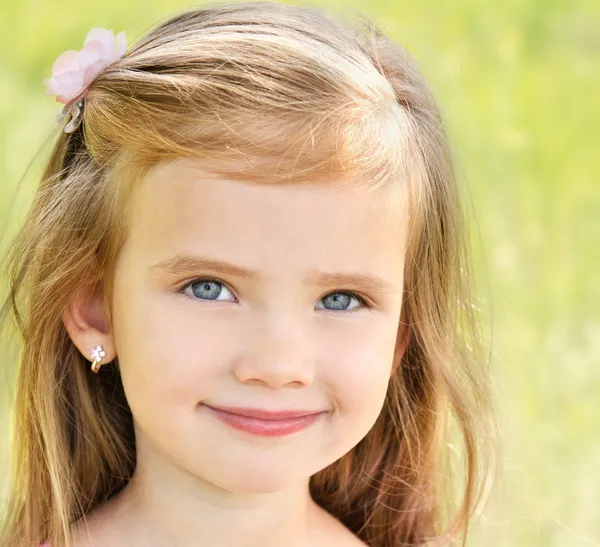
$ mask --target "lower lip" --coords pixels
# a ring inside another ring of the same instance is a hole
[[[223,422],[237,429],[242,430],[260,436],[284,436],[301,430],[311,425],[316,422],[322,413],[307,415],[294,418],[278,420],[267,420],[254,418],[230,413],[204,405],[213,415]]]

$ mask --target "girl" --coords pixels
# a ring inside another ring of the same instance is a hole
[[[93,28],[82,50],[60,55],[45,86],[64,106],[60,131],[28,215],[8,257],[10,290],[2,312],[13,312],[24,341],[16,388],[11,490],[2,531],[2,546],[217,546],[270,547],[444,545],[463,537],[482,493],[487,469],[485,440],[490,407],[482,339],[473,310],[467,237],[447,139],[431,92],[408,54],[370,21],[353,27],[311,7],[255,2],[204,6],[188,10],[162,22],[127,51],[124,35]],[[455,483],[448,459],[453,424],[461,437],[462,492],[456,505],[448,487]]]

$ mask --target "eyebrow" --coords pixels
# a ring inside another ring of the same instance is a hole
[[[223,274],[257,281],[260,277],[257,272],[222,260],[208,258],[200,256],[180,254],[149,267],[150,271],[164,277],[193,274],[201,270],[217,271]],[[401,291],[395,284],[385,280],[378,276],[355,273],[330,273],[312,270],[306,277],[304,281],[314,286],[349,285],[360,290],[383,294],[396,294]]]

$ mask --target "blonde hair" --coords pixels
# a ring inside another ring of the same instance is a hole
[[[372,429],[354,449],[309,479],[313,499],[373,547],[466,541],[469,521],[483,495],[489,463],[491,402],[486,373],[487,357],[473,299],[474,291],[466,224],[446,133],[432,93],[408,52],[388,38],[371,19],[362,16],[354,26],[311,7],[262,2],[209,5],[186,10],[160,22],[92,82],[85,98],[82,126],[72,134],[59,132],[29,212],[7,255],[10,286],[1,317],[12,311],[22,334],[23,350],[17,375],[11,487],[1,545],[35,545],[41,541],[69,545],[69,526],[123,488],[134,472],[135,452],[132,417],[120,379],[117,361],[97,376],[72,342],[60,317],[74,293],[88,283],[103,283],[106,301],[110,303],[115,260],[127,235],[127,205],[132,187],[160,160],[184,156],[200,158],[207,169],[230,178],[258,183],[315,182],[343,176],[366,182],[367,187],[409,188],[411,224],[406,253],[405,290],[402,318],[412,329],[408,347],[390,381],[383,410]],[[457,503],[449,496],[448,439],[453,424],[459,428],[465,476]]]

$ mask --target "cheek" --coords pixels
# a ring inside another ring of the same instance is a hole
[[[115,315],[115,332],[118,336],[117,347],[124,388],[133,413],[137,407],[145,412],[172,412],[177,410],[192,411],[200,400],[207,395],[219,372],[217,364],[226,362],[226,357],[220,354],[219,348],[228,348],[213,328],[199,320],[199,313],[192,317],[192,310],[177,299],[186,297],[173,295],[141,298],[130,295],[127,305],[120,313]]]
[[[336,404],[336,415],[327,442],[330,449],[330,459],[332,463],[354,448],[370,431],[380,414],[384,403],[390,376],[393,356],[393,348],[387,348],[382,338],[369,337],[345,346],[343,351],[339,351],[328,357],[331,365],[327,368],[326,387]]]
[[[336,377],[329,380],[330,384],[335,382],[335,388],[341,412],[354,413],[361,413],[370,408],[378,411],[382,406],[390,376],[393,351],[382,353],[382,352],[367,347],[355,352],[349,351],[347,355],[342,357],[338,362]]]
[[[340,419],[359,436],[357,442],[365,435],[375,422],[383,406],[392,368],[395,339],[395,333],[389,327],[383,326],[379,329],[374,329],[365,335],[353,337],[345,344],[336,348],[335,354],[326,357],[328,363],[332,363],[325,380],[336,401]]]

